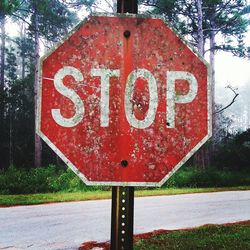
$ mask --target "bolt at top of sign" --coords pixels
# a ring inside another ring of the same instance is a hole
[[[37,132],[62,159],[88,184],[140,186],[159,186],[191,156],[211,135],[210,123],[210,95],[207,64],[159,18],[147,18],[136,15],[98,16],[92,16],[80,25],[55,49],[41,60],[41,77],[37,126]]]

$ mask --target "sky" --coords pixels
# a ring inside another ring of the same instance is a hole
[[[231,85],[235,85],[239,87],[247,83],[247,81],[250,85],[250,60],[238,58],[231,55],[231,54],[227,53],[219,52],[221,53],[217,53],[215,61],[216,73],[216,78],[217,82],[221,85],[225,85],[225,86],[229,84]]]

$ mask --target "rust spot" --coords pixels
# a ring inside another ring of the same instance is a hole
[[[149,164],[148,168],[151,170],[154,170],[156,168],[155,164]]]
[[[142,18],[137,18],[136,26],[137,25],[139,25],[143,23],[144,21],[144,19]]]

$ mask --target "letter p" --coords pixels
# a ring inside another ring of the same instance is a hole
[[[166,96],[167,102],[166,100],[167,106],[167,112],[166,112],[168,128],[174,128],[175,126],[175,104],[178,103],[186,104],[187,103],[192,102],[197,94],[198,88],[198,84],[196,79],[193,74],[183,71],[168,71],[166,76],[167,78],[167,92]],[[176,80],[184,80],[188,81],[189,85],[189,91],[187,94],[183,95],[176,94],[175,85]]]

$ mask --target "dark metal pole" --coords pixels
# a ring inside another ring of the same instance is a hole
[[[134,217],[134,187],[112,187],[112,197],[111,232],[111,245],[110,250],[133,250],[133,239]],[[117,13],[131,13],[138,14],[138,0],[117,0]]]
[[[130,13],[137,14],[138,12],[138,0],[117,0],[117,13]]]
[[[134,210],[134,187],[112,187],[112,207],[111,230],[111,250],[133,250],[133,232]]]

